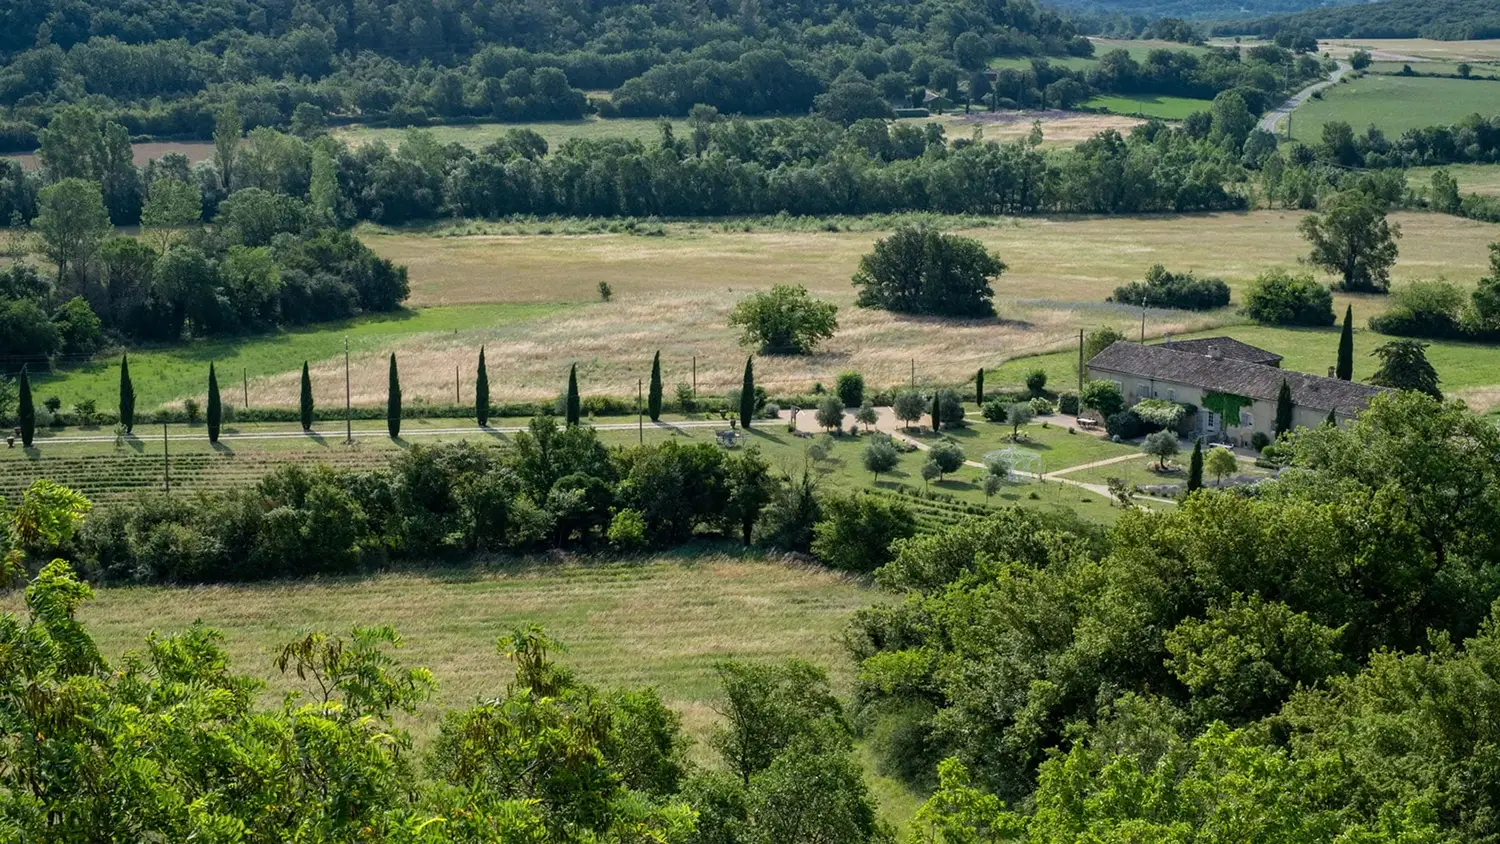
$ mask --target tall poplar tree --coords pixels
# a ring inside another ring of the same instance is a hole
[[[1286,379],[1284,378],[1278,393],[1274,433],[1278,437],[1290,430],[1293,424],[1294,410],[1291,391]]]
[[[23,446],[29,448],[33,443],[36,425],[35,420],[35,410],[28,370],[24,363],[19,376],[18,419]]]
[[[220,392],[216,374],[215,366],[211,361],[208,382],[208,391],[206,413],[207,426],[210,443],[218,443],[222,420],[222,408]]]
[[[485,350],[482,345],[479,355],[476,379],[475,396],[476,416],[478,424],[481,428],[487,427],[489,417],[490,399]]]
[[[301,375],[300,398],[300,421],[304,432],[310,431],[313,424],[315,407],[308,363],[304,361]]]
[[[984,393],[984,371],[981,367],[976,374],[976,403],[982,408],[985,402]]]
[[[937,434],[940,430],[941,420],[941,402],[939,393],[935,391],[933,395],[930,413],[933,432]]]
[[[748,431],[751,427],[756,405],[753,365],[753,356],[749,356],[747,360],[744,371],[740,396],[739,414],[741,426]]]
[[[119,392],[119,421],[127,433],[132,433],[135,413],[135,394],[128,366],[128,354],[124,354],[121,361]]]
[[[389,436],[393,439],[398,439],[401,427],[402,398],[397,361],[393,352],[390,356],[388,383],[388,395],[387,420]]]
[[[1348,381],[1352,380],[1353,362],[1353,342],[1352,305],[1347,307],[1339,343],[1335,375],[1339,379]]]
[[[663,395],[663,390],[660,361],[660,354],[659,349],[655,354],[653,359],[647,405],[648,414],[653,422],[658,422],[662,409]]]
[[[581,423],[581,400],[579,392],[575,363],[571,366],[568,383],[566,403],[566,424],[571,427]]]

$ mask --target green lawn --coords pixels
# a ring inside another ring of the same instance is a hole
[[[1324,123],[1346,121],[1358,134],[1372,123],[1393,139],[1408,129],[1453,123],[1472,113],[1493,115],[1500,112],[1500,82],[1371,75],[1327,88],[1321,99],[1310,99],[1293,113],[1293,137],[1304,142],[1318,142]]]
[[[522,322],[548,315],[567,306],[559,304],[487,304],[426,308],[366,316],[345,322],[317,324],[265,335],[196,342],[177,346],[132,351],[130,362],[138,409],[147,410],[179,397],[205,392],[208,363],[215,362],[226,396],[234,395],[241,378],[272,375],[300,367],[301,360],[322,361],[342,354],[347,336],[351,353],[386,348],[392,338],[426,334],[434,336]],[[119,359],[111,357],[55,373],[33,375],[33,387],[39,399],[56,395],[67,407],[82,399],[93,398],[101,409],[117,406]]]
[[[1184,119],[1195,112],[1206,111],[1211,107],[1211,101],[1207,100],[1161,95],[1137,94],[1133,95],[1112,95],[1095,97],[1081,104],[1086,108],[1106,110],[1111,113],[1168,119]]]
[[[1415,75],[1458,75],[1458,61],[1425,61],[1419,62],[1375,61],[1368,67],[1369,73],[1391,75],[1400,74],[1404,67],[1410,66]],[[1470,62],[1470,75],[1475,78],[1500,78],[1500,67],[1493,63]]]

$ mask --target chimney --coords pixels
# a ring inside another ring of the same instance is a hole
[[[1216,346],[1208,346],[1207,356],[1213,359],[1221,359],[1222,355],[1218,347]]]

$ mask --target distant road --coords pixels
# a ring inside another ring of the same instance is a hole
[[[1259,122],[1258,128],[1275,134],[1279,125],[1290,115],[1293,110],[1302,104],[1315,93],[1337,83],[1344,75],[1352,70],[1352,65],[1341,60],[1328,79],[1308,86],[1296,93],[1277,108],[1264,115]]]

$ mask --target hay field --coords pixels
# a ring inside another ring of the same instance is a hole
[[[1489,39],[1458,41],[1442,41],[1419,38],[1382,39],[1378,38],[1348,38],[1319,41],[1319,52],[1327,52],[1335,58],[1346,58],[1358,49],[1368,49],[1376,61],[1406,62],[1420,61],[1479,62],[1500,62],[1500,39]]]

